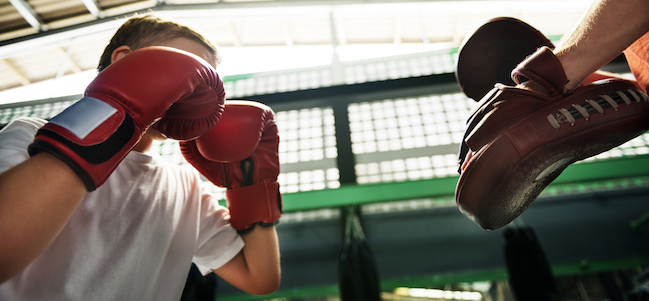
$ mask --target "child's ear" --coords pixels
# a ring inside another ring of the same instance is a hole
[[[111,55],[111,63],[113,63],[120,59],[124,56],[132,51],[129,45],[122,45],[114,50]]]

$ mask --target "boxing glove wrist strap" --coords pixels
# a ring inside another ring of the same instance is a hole
[[[28,152],[32,156],[42,151],[49,152],[67,164],[82,179],[88,191],[92,191],[102,184],[131,149],[140,139],[142,131],[135,123],[131,116],[122,109],[118,109],[100,100],[90,97],[84,97],[55,117],[47,124],[38,131],[33,142],[28,148]]]
[[[281,195],[279,191],[279,183],[275,182],[263,182],[251,185],[226,190],[226,198],[231,217],[230,221],[231,225],[241,233],[245,233],[251,231],[257,223],[263,227],[268,227],[277,224],[283,210]]]
[[[553,96],[558,96],[564,93],[565,85],[569,82],[560,61],[547,46],[543,46],[517,66],[512,72],[512,78],[517,85],[528,80],[530,80],[538,84],[544,88]]]

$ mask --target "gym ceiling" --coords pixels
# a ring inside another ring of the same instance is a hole
[[[190,24],[200,29],[220,47],[288,46],[311,45],[342,45],[429,44],[438,43],[450,47],[457,47],[467,34],[490,18],[505,15],[521,18],[540,29],[547,35],[559,35],[565,32],[578,18],[590,1],[584,0],[558,1],[405,1],[371,0],[359,1],[295,0],[92,0],[0,0],[0,91],[11,89],[94,69],[109,38],[129,15],[153,11]]]

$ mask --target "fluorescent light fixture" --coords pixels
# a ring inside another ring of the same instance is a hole
[[[403,287],[395,289],[394,293],[395,295],[408,296],[422,298],[433,298],[437,299],[458,300],[481,300],[484,298],[480,292],[462,291],[455,291],[435,289],[417,288],[407,288]]]

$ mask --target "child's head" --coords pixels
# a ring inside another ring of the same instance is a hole
[[[150,46],[155,46],[175,38],[186,38],[197,42],[201,44],[211,51],[214,57],[218,59],[218,53],[216,47],[206,38],[195,30],[185,25],[180,24],[174,21],[166,20],[158,16],[151,14],[132,17],[123,24],[114,35],[102,54],[98,67],[98,71],[101,71],[111,64],[111,56],[114,50],[121,46],[125,45],[129,46],[132,50]]]

